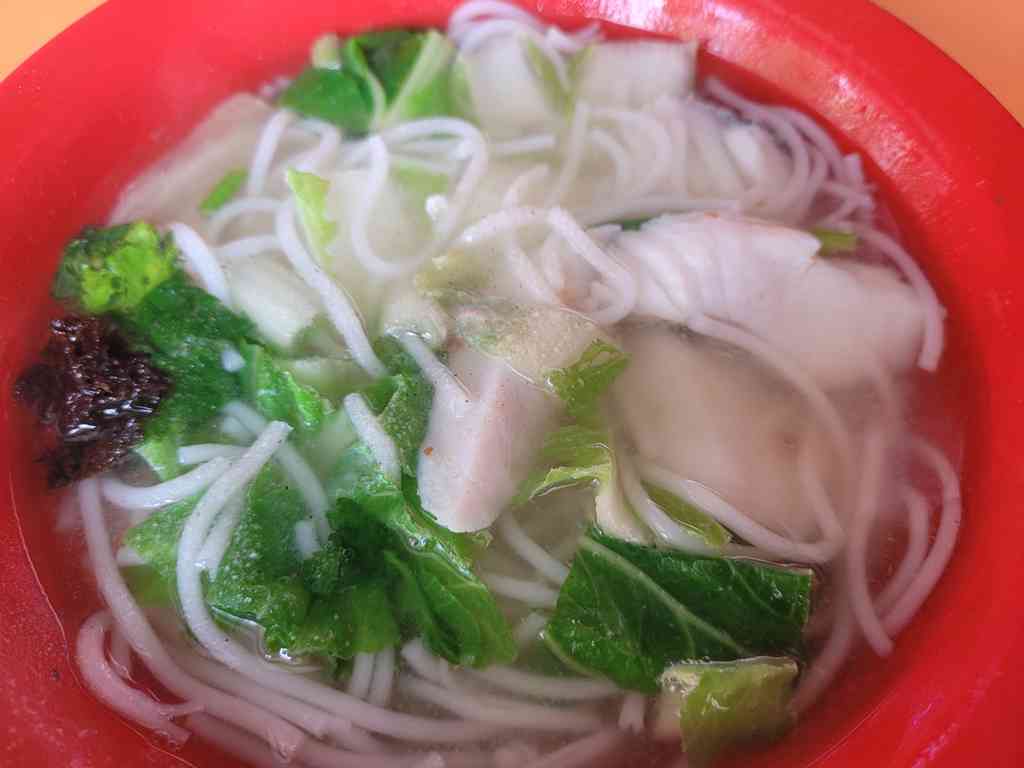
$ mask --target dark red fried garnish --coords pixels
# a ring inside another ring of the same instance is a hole
[[[49,340],[43,351],[42,361],[26,370],[15,384],[15,396],[34,410],[40,421],[54,432],[55,445],[47,450],[42,459],[50,464],[49,481],[51,487],[62,486],[105,470],[119,463],[143,437],[143,419],[153,413],[170,386],[168,378],[150,363],[147,355],[132,351],[123,337],[100,318],[92,316],[69,316],[51,322]]]

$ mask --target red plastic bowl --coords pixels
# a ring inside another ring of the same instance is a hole
[[[950,343],[940,377],[963,401],[950,418],[965,429],[965,519],[956,556],[937,590],[887,661],[864,657],[848,667],[822,704],[783,743],[742,763],[748,766],[774,766],[1015,767],[1024,764],[1020,695],[1024,687],[1024,514],[1024,472],[1018,452],[1024,444],[1024,380],[1019,333],[1024,332],[1024,276],[1010,226],[1024,224],[1024,131],[973,79],[922,38],[871,4],[854,0],[550,0],[538,3],[545,14],[569,23],[586,17],[706,41],[703,67],[758,95],[802,106],[832,125],[844,144],[863,153],[912,250],[924,263],[950,313]],[[0,764],[7,766],[121,766],[234,765],[231,760],[194,742],[178,755],[165,753],[91,698],[76,679],[60,621],[72,629],[97,603],[77,549],[54,534],[55,500],[45,493],[25,416],[9,402],[13,378],[41,343],[45,319],[55,310],[45,295],[62,244],[86,224],[103,221],[120,187],[177,141],[221,98],[301,67],[310,41],[325,30],[354,31],[370,25],[441,24],[454,4],[451,0],[391,0],[365,3],[330,0],[220,2],[216,0],[112,0],[56,39],[0,85],[0,465],[4,495],[0,511]]]

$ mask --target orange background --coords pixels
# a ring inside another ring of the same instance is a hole
[[[1024,122],[1024,0],[876,0],[879,4],[905,20],[936,43],[979,79],[1020,121]],[[0,0],[0,77],[4,76],[47,40],[80,16],[100,4],[99,0]]]

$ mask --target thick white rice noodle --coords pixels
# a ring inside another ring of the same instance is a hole
[[[215,457],[198,467],[171,480],[152,486],[133,486],[112,477],[104,478],[101,486],[104,497],[113,504],[121,508],[151,510],[186,500],[210,485],[230,466],[230,461],[223,457]]]

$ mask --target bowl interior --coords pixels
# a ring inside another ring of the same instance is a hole
[[[888,660],[859,655],[847,668],[821,705],[781,745],[742,761],[747,766],[859,766],[872,759],[893,766],[1019,765],[1024,749],[1012,728],[1024,650],[1024,602],[1015,586],[1024,571],[1016,551],[1024,535],[1024,518],[1018,511],[1024,479],[1016,454],[1024,433],[1024,377],[1014,331],[1024,328],[1024,275],[1011,248],[1009,223],[1024,220],[1024,131],[962,70],[892,17],[860,0],[836,2],[748,0],[549,0],[538,4],[548,17],[572,24],[589,17],[606,20],[612,34],[626,34],[624,26],[704,41],[701,72],[716,74],[755,96],[802,107],[831,125],[844,148],[861,151],[911,250],[925,266],[949,312],[949,345],[939,374],[941,397],[958,402],[937,430],[964,434],[965,519],[956,555],[944,579]],[[454,4],[451,0],[389,0],[372,4],[309,0],[300,4],[251,0],[229,12],[215,0],[112,0],[47,46],[0,86],[0,468],[5,501],[0,502],[0,638],[0,709],[8,729],[0,749],[0,763],[14,765],[228,765],[210,749],[193,743],[177,754],[166,753],[92,699],[81,687],[69,662],[67,638],[98,604],[77,543],[54,533],[57,500],[45,492],[27,418],[8,398],[15,375],[40,347],[46,320],[56,311],[46,292],[62,244],[83,226],[103,221],[121,186],[178,140],[220,99],[301,67],[312,39],[325,30],[352,31],[370,26],[441,24]]]

